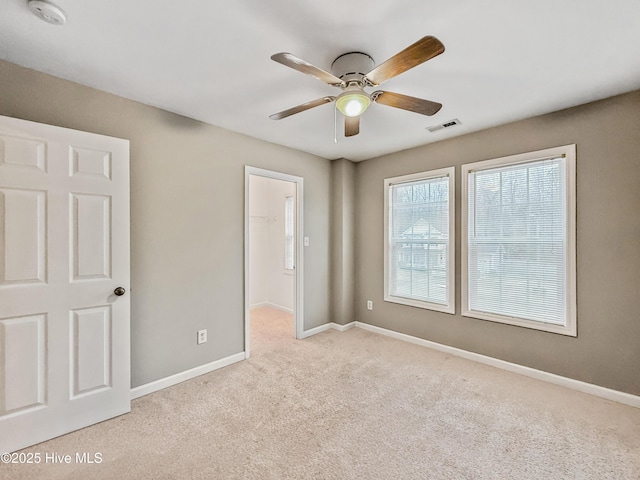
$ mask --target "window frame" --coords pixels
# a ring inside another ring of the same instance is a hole
[[[461,260],[461,315],[468,317],[576,337],[577,333],[576,270],[576,144],[562,146],[492,159],[462,165]],[[565,296],[566,316],[564,325],[556,324],[516,317],[472,310],[469,305],[469,230],[468,226],[469,216],[469,173],[496,168],[535,162],[564,156],[566,235]]]
[[[283,209],[283,231],[284,235],[283,258],[283,268],[285,274],[293,275],[295,272],[295,260],[296,256],[295,247],[295,220],[296,216],[295,207],[295,196],[292,194],[288,194],[284,196]],[[287,261],[287,250],[291,249],[291,268],[288,268]],[[290,220],[291,224],[290,226],[291,234],[286,234],[289,229],[288,220]],[[290,219],[287,211],[290,206]]]
[[[384,301],[394,303],[451,314],[455,314],[455,273],[456,269],[455,234],[455,167],[446,167],[438,169],[393,177],[384,178]],[[443,304],[391,295],[391,285],[390,276],[392,271],[391,264],[392,259],[390,255],[391,231],[390,232],[391,207],[389,192],[391,186],[423,180],[428,180],[447,177],[448,181],[448,217],[449,229],[447,243],[447,303]]]

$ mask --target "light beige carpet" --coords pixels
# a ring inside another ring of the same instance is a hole
[[[302,341],[294,340],[291,316],[269,309],[254,311],[252,322],[252,358],[132,402],[132,413],[29,448],[25,452],[72,454],[76,452],[102,453],[103,463],[91,465],[0,465],[0,478],[23,479],[511,479],[640,479],[640,410],[357,329],[344,332],[329,331]]]

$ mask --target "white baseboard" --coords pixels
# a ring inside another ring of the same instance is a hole
[[[640,409],[640,396],[630,394],[554,374],[468,351],[445,345],[360,322],[354,322],[356,327],[393,338],[429,348],[445,353],[481,363],[498,368],[582,392],[635,407]]]
[[[343,332],[351,329],[356,327],[357,322],[353,322],[343,325],[342,325],[335,323],[330,323],[332,329],[339,330],[337,331]]]
[[[253,309],[264,307],[269,307],[288,313],[293,314],[294,312],[295,311],[291,308],[285,307],[274,303],[268,302],[259,302],[261,303],[251,304],[249,308],[252,310]]]
[[[355,327],[357,322],[352,322],[346,325],[342,325],[332,322],[326,324],[304,331],[303,334],[302,339],[324,332],[330,329],[334,329],[343,332]]]
[[[331,323],[329,323],[307,330],[303,331],[301,339],[304,339],[317,334],[320,333],[324,332],[331,329]]]
[[[554,384],[638,408],[640,408],[640,396],[630,394],[554,374],[468,351],[375,326],[360,322],[354,322],[344,325],[331,322],[303,332],[302,339],[307,338],[313,335],[333,329],[343,332],[355,327],[400,340],[480,363]],[[158,380],[131,389],[131,400],[135,399],[177,384],[246,359],[245,351],[234,355]]]
[[[232,355],[216,361],[161,379],[136,387],[131,390],[131,400],[135,399],[183,382],[224,367],[243,360],[246,358],[245,351]]]
[[[291,308],[286,307],[273,303],[268,302],[264,305],[287,313],[293,314],[294,312],[295,311]]]

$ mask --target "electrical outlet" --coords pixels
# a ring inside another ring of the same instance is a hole
[[[368,300],[367,303],[367,309],[369,310],[373,310],[373,302],[370,300]]]
[[[202,329],[204,330],[198,330],[197,333],[197,344],[202,344],[207,342],[207,329]]]

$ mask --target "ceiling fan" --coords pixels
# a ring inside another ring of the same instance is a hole
[[[337,57],[332,64],[331,73],[321,69],[289,53],[283,52],[272,55],[270,59],[306,74],[310,75],[331,86],[340,88],[342,92],[336,96],[326,96],[294,107],[269,116],[275,121],[327,103],[336,102],[336,107],[345,117],[345,136],[350,137],[359,134],[360,116],[372,102],[431,116],[438,112],[443,107],[440,103],[387,91],[377,90],[369,94],[364,89],[368,87],[375,87],[392,78],[444,52],[444,45],[434,36],[425,36],[376,67],[372,56],[359,52],[350,52]]]

